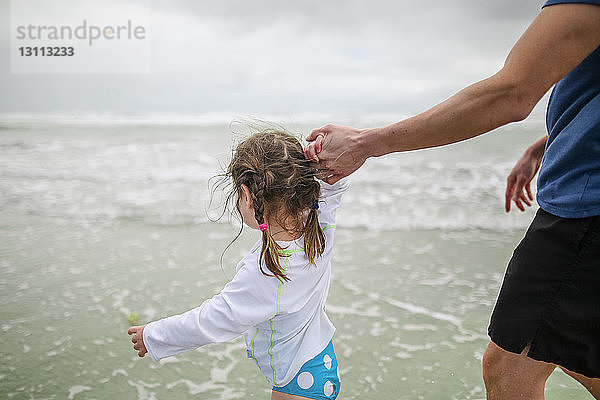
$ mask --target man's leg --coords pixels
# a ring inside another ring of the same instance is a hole
[[[576,380],[580,383],[592,394],[595,399],[600,399],[600,378],[589,378],[585,376],[568,370],[562,367],[560,367],[564,372]]]
[[[526,350],[521,355],[509,352],[490,342],[483,356],[483,376],[488,400],[540,400],[544,399],[544,389],[546,381],[557,365],[534,360],[526,356]]]

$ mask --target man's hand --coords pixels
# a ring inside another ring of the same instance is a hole
[[[128,329],[128,334],[131,335],[133,334],[132,341],[134,344],[133,348],[138,352],[138,357],[143,357],[146,355],[147,351],[143,341],[143,331],[146,325],[141,326],[133,326]]]
[[[514,201],[516,205],[521,211],[525,211],[524,202],[529,208],[534,198],[532,194],[530,184],[539,169],[547,140],[547,136],[544,136],[528,148],[513,168],[507,179],[507,186],[505,194],[505,209],[507,213],[511,208],[511,201]]]
[[[331,125],[327,125],[321,128],[313,130],[307,138],[307,142],[311,142],[304,151],[306,158],[316,163],[318,171],[316,176],[326,182],[332,184],[349,175],[358,169],[365,161],[367,157],[366,149],[362,148],[358,140],[364,131],[349,127]]]

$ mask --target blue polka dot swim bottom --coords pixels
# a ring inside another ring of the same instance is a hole
[[[301,368],[298,373],[286,386],[280,387],[273,387],[271,390],[318,400],[331,400],[337,398],[340,388],[340,381],[337,361],[331,340],[327,347],[319,354],[312,359],[306,362]]]

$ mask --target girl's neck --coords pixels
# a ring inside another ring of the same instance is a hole
[[[297,239],[302,236],[302,232],[291,231],[287,230],[281,226],[275,221],[268,221],[268,228],[274,240],[279,241],[292,241]]]

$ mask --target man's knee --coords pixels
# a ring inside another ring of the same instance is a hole
[[[509,352],[490,342],[484,354],[482,364],[484,381],[487,387],[496,386],[513,385],[520,382],[524,382],[530,385],[541,385],[542,388],[556,365],[537,361],[527,357],[525,351],[521,354]]]
[[[484,353],[482,362],[483,378],[486,385],[498,383],[501,378],[507,376],[503,372],[507,366],[507,361],[504,355],[496,345],[490,342]]]

